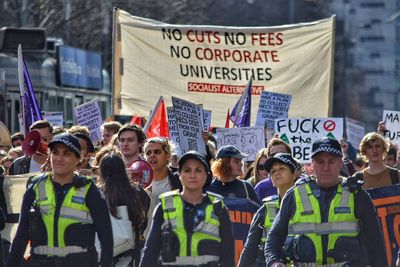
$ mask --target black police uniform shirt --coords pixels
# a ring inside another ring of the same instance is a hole
[[[140,265],[142,267],[153,266],[157,266],[158,260],[161,254],[162,247],[161,236],[161,228],[164,221],[161,203],[156,206],[153,216],[153,219],[150,231],[144,248]],[[225,267],[234,267],[234,260],[233,253],[225,253],[228,251],[234,251],[234,240],[233,231],[227,210],[223,208],[219,219],[220,221],[220,232],[221,242],[219,249],[220,263]],[[185,229],[188,233],[192,233],[194,228],[205,218],[205,209],[208,204],[210,204],[210,200],[208,197],[204,197],[202,203],[195,205],[189,203],[183,200],[184,208],[184,225]],[[207,251],[217,249],[217,248],[206,246],[199,247],[205,252],[201,254],[207,254]]]
[[[387,266],[385,246],[381,229],[379,225],[373,204],[367,192],[360,188],[354,193],[355,216],[362,222],[360,225],[360,235],[364,237],[364,244],[369,244],[369,250],[367,255],[371,256],[372,266]],[[296,209],[293,187],[286,194],[282,201],[280,209],[268,234],[265,249],[266,262],[268,267],[275,261],[283,261],[282,248],[288,233],[288,225]],[[328,188],[319,188],[315,181],[309,181],[312,190],[314,195],[318,200],[321,212],[321,219],[324,223],[328,221],[330,203],[336,194],[338,185]],[[301,251],[311,251],[310,248],[303,246]],[[327,239],[323,239],[323,247],[327,248]],[[326,258],[326,252],[323,248],[323,256]]]
[[[32,184],[27,190],[24,195],[21,210],[19,225],[16,235],[13,241],[8,259],[7,266],[8,267],[20,266],[27,245],[29,234],[29,211],[30,211],[35,198],[35,192]],[[97,232],[100,240],[112,240],[111,224],[110,220],[104,220],[104,214],[109,214],[107,205],[103,195],[93,183],[87,192],[86,203],[90,211],[94,224],[95,231]],[[73,185],[73,183],[69,183],[64,185],[59,184],[53,181],[56,199],[56,210],[61,209],[61,204],[65,197],[68,191]],[[112,242],[102,242],[101,262],[101,266],[112,266],[112,261],[113,249]]]
[[[229,182],[221,182],[221,181],[217,179],[216,178],[206,190],[207,191],[213,192],[224,197],[235,198],[241,198],[246,199],[248,198],[253,201],[260,205],[262,204],[260,200],[255,192],[253,187],[250,184],[239,179],[234,179],[233,181]],[[248,195],[247,196],[246,191],[245,187],[246,185]]]

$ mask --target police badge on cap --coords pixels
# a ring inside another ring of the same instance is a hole
[[[338,157],[342,157],[342,153],[340,143],[335,139],[325,137],[322,138],[315,141],[314,142],[312,146],[312,153],[311,158],[312,158],[319,153],[324,152],[331,154]]]

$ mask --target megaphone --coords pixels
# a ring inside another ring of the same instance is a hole
[[[133,161],[129,168],[131,172],[131,176],[133,180],[134,181],[140,184],[144,188],[148,187],[151,183],[153,178],[153,172],[152,168],[149,163],[143,160],[135,160],[137,161]]]
[[[48,147],[48,143],[44,142],[39,131],[35,130],[33,130],[27,134],[24,140],[22,145],[22,149],[25,155],[27,156],[31,156],[36,153],[42,155],[47,156]]]
[[[7,127],[4,123],[0,121],[0,146],[11,147],[11,135]]]

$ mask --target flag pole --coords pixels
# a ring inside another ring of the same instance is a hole
[[[147,121],[146,122],[145,126],[143,127],[143,131],[146,132],[147,132],[148,128],[149,128],[152,121],[159,106],[160,106],[161,102],[163,99],[163,98],[161,95],[160,98],[159,98],[157,103],[155,107],[152,111]]]
[[[22,47],[20,43],[18,46],[18,76],[20,95],[20,111],[22,118],[22,123],[21,123],[23,127],[22,131],[24,131],[24,134],[27,134],[25,127],[25,116],[26,116],[24,108],[25,106],[24,92],[25,88],[23,87],[25,86],[24,79],[23,66]]]

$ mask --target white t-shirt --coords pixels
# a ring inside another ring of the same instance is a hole
[[[168,176],[167,176],[162,179],[163,180],[155,181],[154,178],[151,185],[152,191],[152,195],[156,197],[157,199],[159,196],[159,195],[165,192],[171,191],[172,189],[169,182]]]
[[[30,167],[29,171],[30,173],[35,172],[41,172],[41,166],[42,164],[37,163],[33,158],[32,156],[30,162]]]

